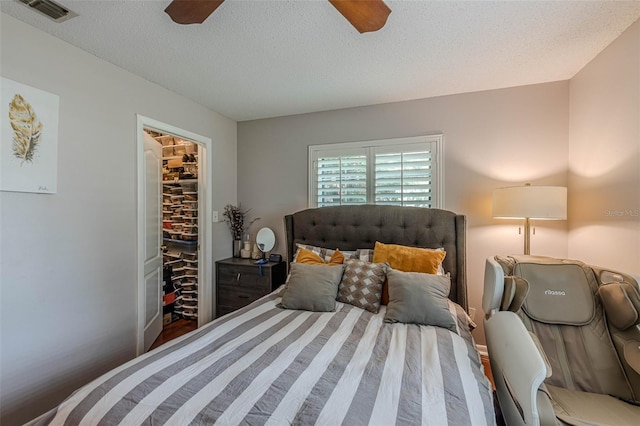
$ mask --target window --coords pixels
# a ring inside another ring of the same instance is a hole
[[[356,204],[381,204],[438,208],[442,207],[442,135],[394,139],[309,146],[309,207],[317,207]]]

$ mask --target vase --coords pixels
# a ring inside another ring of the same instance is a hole
[[[250,241],[244,240],[243,241],[243,247],[240,252],[240,254],[241,258],[245,259],[249,259],[251,256],[251,245]]]
[[[238,240],[233,240],[233,257],[240,257],[241,255],[242,244],[242,240]]]

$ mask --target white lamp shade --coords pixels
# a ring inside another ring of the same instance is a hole
[[[567,216],[567,188],[554,186],[519,186],[499,188],[493,191],[493,218],[514,219],[527,218],[541,220],[566,220]]]

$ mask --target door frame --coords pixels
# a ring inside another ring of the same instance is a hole
[[[136,225],[137,247],[137,355],[144,353],[144,324],[145,320],[144,293],[144,243],[143,239],[144,215],[144,185],[145,181],[144,164],[144,143],[143,134],[145,128],[189,140],[199,145],[198,186],[198,240],[199,244],[198,257],[199,272],[198,277],[198,328],[212,320],[213,280],[211,259],[213,250],[212,231],[212,178],[213,174],[211,169],[212,163],[213,143],[211,139],[160,121],[136,113],[136,136],[137,142],[136,153],[137,175],[136,192],[137,220]]]

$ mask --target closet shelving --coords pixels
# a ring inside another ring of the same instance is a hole
[[[162,144],[163,156],[162,212],[163,224],[163,241],[166,248],[163,256],[165,267],[169,267],[171,284],[166,287],[175,292],[175,299],[170,317],[172,321],[180,318],[197,320],[198,298],[198,170],[197,145],[169,135],[159,135],[154,138]],[[170,319],[165,316],[165,324]]]

